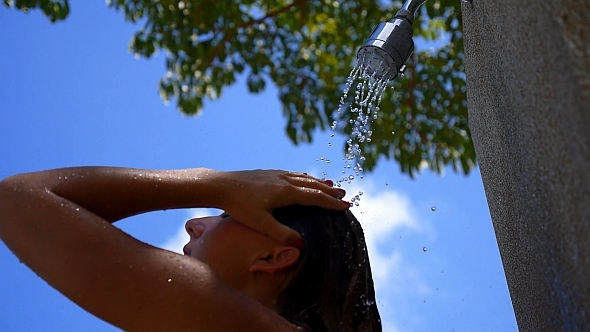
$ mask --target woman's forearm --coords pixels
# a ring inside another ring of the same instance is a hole
[[[9,186],[12,191],[11,195],[15,195],[20,191],[28,191],[39,195],[41,199],[50,199],[50,193],[61,197],[78,205],[111,223],[130,216],[152,211],[177,208],[200,207],[220,207],[216,203],[222,199],[212,183],[220,172],[207,169],[165,170],[160,171],[113,167],[73,167],[17,175],[6,179],[2,182],[4,186]]]

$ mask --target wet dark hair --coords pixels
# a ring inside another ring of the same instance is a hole
[[[278,303],[279,313],[287,319],[314,332],[335,331],[357,332],[374,331],[383,331],[375,298],[374,287],[364,235],[361,225],[350,211],[333,211],[317,207],[299,206],[287,206],[273,211],[273,215],[278,221],[300,233],[306,245],[301,252],[301,258],[291,283],[282,293]]]

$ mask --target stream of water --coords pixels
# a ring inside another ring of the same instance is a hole
[[[334,131],[340,127],[344,127],[346,124],[339,120],[346,106],[350,108],[350,116],[349,123],[352,127],[351,135],[346,142],[346,152],[343,161],[343,168],[341,172],[340,178],[335,181],[335,185],[340,188],[343,183],[350,183],[356,178],[363,178],[363,164],[366,159],[359,144],[365,142],[371,142],[372,136],[371,124],[374,120],[378,119],[380,112],[379,104],[388,85],[388,79],[378,79],[368,74],[367,69],[361,65],[357,65],[350,73],[347,79],[343,94],[339,102],[339,106],[333,120],[331,127]],[[360,192],[351,199],[352,204],[359,206],[360,196],[364,193]],[[323,157],[319,160],[329,163],[331,161]],[[321,172],[325,178],[328,175],[325,170]],[[347,97],[354,92],[354,99]],[[332,146],[331,141],[327,145]],[[333,133],[330,137],[334,137]]]

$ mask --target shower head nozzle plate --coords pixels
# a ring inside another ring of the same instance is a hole
[[[362,70],[368,75],[377,79],[388,80],[394,79],[397,75],[398,68],[393,58],[384,50],[376,45],[365,45],[357,52],[357,61]]]

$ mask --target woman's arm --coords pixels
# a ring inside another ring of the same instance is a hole
[[[345,209],[345,203],[336,198],[343,195],[338,190],[309,176],[281,171],[222,172],[203,169],[156,171],[102,167],[85,167],[54,170],[13,176],[0,182],[0,238],[20,259],[56,289],[93,314],[125,330],[176,330],[193,329],[229,331],[235,330],[278,331],[280,326],[287,329],[290,325],[278,315],[224,284],[207,267],[196,259],[179,255],[142,243],[109,224],[132,215],[155,210],[190,207],[214,207],[224,209],[237,219],[285,243],[297,237],[296,233],[279,224],[270,217],[269,210],[284,205],[296,204],[319,205],[327,208]]]
[[[180,208],[209,207],[224,209],[249,226],[269,235],[286,244],[299,236],[278,224],[272,225],[274,220],[266,220],[271,228],[259,226],[261,218],[269,218],[269,209],[292,204],[316,205],[331,209],[347,209],[346,203],[336,198],[344,196],[344,192],[305,174],[280,171],[251,171],[223,172],[206,169],[162,170],[152,170],[109,167],[78,167],[51,170],[18,175],[5,179],[2,184],[9,198],[2,199],[16,199],[21,195],[35,196],[46,201],[56,195],[70,202],[60,204],[71,208],[75,205],[111,223],[127,217],[151,211]]]

